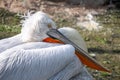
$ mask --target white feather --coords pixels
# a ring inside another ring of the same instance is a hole
[[[50,16],[46,16],[48,15],[40,11],[38,12],[37,12],[24,21],[22,31],[21,29],[22,39],[23,42],[37,41],[41,41],[45,38],[48,37],[46,34],[47,31],[49,31],[49,26],[50,24],[51,28],[56,28],[56,26],[54,22],[54,20],[53,22],[51,18],[48,17]]]
[[[12,37],[8,38],[7,38],[0,40],[0,53],[6,50],[7,49],[11,48],[18,45],[23,43],[21,39],[21,34],[19,34]]]
[[[74,52],[75,52],[74,48],[70,45],[65,45],[55,44],[39,42],[31,42],[33,43],[28,43],[21,45],[17,46],[7,50],[0,54],[0,80],[49,80],[47,79],[54,80],[67,80],[71,79],[74,76],[79,73],[80,75],[86,72],[86,71],[81,73],[82,69],[84,68],[80,61],[79,60],[75,55]],[[84,78],[86,77],[89,79],[87,80],[92,80],[92,77],[87,72],[86,76],[80,76]],[[51,47],[54,46],[56,47]],[[77,79],[79,80],[79,78]]]
[[[46,80],[50,78],[52,76],[57,73],[70,63],[74,60],[75,55],[73,54],[74,52],[74,48],[72,46],[68,45],[62,45],[64,46],[59,46],[47,48],[37,49],[26,50],[22,49],[19,50],[11,49],[13,51],[7,50],[4,52],[0,54],[0,57],[5,57],[0,59],[0,66],[2,63],[2,66],[0,70],[0,74],[3,74],[1,75],[0,76],[0,80]]]

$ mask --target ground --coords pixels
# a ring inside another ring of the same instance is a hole
[[[60,3],[56,5],[52,3],[49,3],[43,6],[43,11],[49,14],[57,24],[58,27],[69,26],[74,28],[78,30],[83,37],[86,43],[90,54],[94,54],[97,56],[93,57],[101,64],[107,68],[112,72],[110,73],[102,72],[91,69],[88,68],[91,73],[95,79],[96,80],[119,80],[120,78],[120,14],[120,10],[115,10],[117,9],[111,10],[106,10],[106,8],[94,9],[87,9],[83,7],[77,6],[71,6],[63,4]],[[3,9],[0,9],[0,39],[2,39],[6,37],[12,36],[18,33],[20,33],[21,26],[19,23],[21,22],[19,22],[21,18],[20,18],[14,13],[8,13],[10,12]],[[104,27],[101,31],[91,31],[83,30],[80,28],[76,26],[76,24],[78,21],[77,19],[85,15],[90,12],[95,16],[96,21],[100,23],[100,25]]]

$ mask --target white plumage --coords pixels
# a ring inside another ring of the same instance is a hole
[[[72,77],[78,74],[79,72],[79,75],[75,77],[79,77],[78,78],[74,80],[79,80],[80,78],[83,80],[90,80],[92,79],[88,72],[87,72],[85,68],[80,62],[76,56],[74,54],[74,48],[70,45],[65,45],[55,44],[39,42],[30,42],[32,43],[28,43],[21,45],[15,47],[7,50],[1,53],[0,56],[0,74],[3,74],[0,76],[0,80],[49,80],[47,79],[56,80],[68,80]],[[80,71],[84,70],[83,71],[83,72]],[[53,47],[54,46],[56,47]],[[84,74],[86,75],[83,75]],[[89,79],[86,79],[87,78]]]
[[[32,16],[28,16],[28,17],[23,23],[23,27],[21,31],[22,36],[22,40],[23,42],[36,41],[41,41],[45,38],[49,36],[46,35],[47,30],[48,32],[50,28],[54,28],[55,30],[56,26],[54,22],[55,21],[51,21],[53,20],[46,14],[40,11],[38,12],[37,12],[33,15]]]
[[[72,46],[68,45],[63,45],[65,46],[49,47],[51,48],[34,49],[27,50],[21,49],[15,50],[14,48],[9,50],[7,50],[4,52],[0,54],[1,60],[0,59],[0,64],[2,69],[0,70],[2,75],[3,74],[5,74],[0,76],[0,80],[46,80],[48,79],[56,73],[57,73],[65,67],[72,62],[75,56],[76,55],[71,54],[72,51],[72,53],[74,52],[74,48]],[[59,47],[61,50],[61,51],[58,49]],[[63,62],[59,61],[62,60]],[[65,50],[70,50],[68,51]],[[58,56],[60,57],[57,57]]]
[[[81,63],[75,54],[75,49],[70,45],[69,44],[65,45],[52,43],[39,42],[37,41],[41,41],[45,38],[49,36],[46,35],[46,33],[49,29],[48,25],[50,28],[54,28],[56,27],[55,24],[45,13],[41,12],[37,12],[27,19],[25,21],[23,24],[22,32],[19,34],[13,37],[1,40],[0,41],[0,80],[93,80],[93,79],[86,69]],[[74,31],[74,29],[67,28],[63,28],[59,30],[69,38],[73,35],[67,36],[70,34],[65,34],[68,32]],[[81,48],[82,46],[84,50],[87,50],[85,46],[83,47],[81,43],[80,42]],[[79,39],[80,38],[75,38],[75,35],[74,37],[75,39]],[[85,45],[84,42],[83,40],[83,45]],[[74,41],[74,40],[72,37],[71,39]],[[77,43],[77,41],[74,42]]]
[[[6,50],[7,49],[11,48],[18,45],[23,44],[22,40],[21,39],[21,34],[19,34],[12,37],[8,38],[7,38],[0,40],[0,53]]]

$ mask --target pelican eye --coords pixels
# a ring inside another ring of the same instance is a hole
[[[51,24],[48,24],[48,28],[52,28]]]

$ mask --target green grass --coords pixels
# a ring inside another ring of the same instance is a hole
[[[9,12],[9,11],[2,8],[0,8],[0,39],[12,36],[16,34],[20,33],[20,28],[21,30],[20,24],[20,20],[21,20],[19,16],[18,17],[16,13]]]
[[[20,33],[21,27],[17,25],[15,26],[5,25],[1,24],[0,27],[0,39],[12,36],[17,34]]]
[[[4,25],[0,25],[0,32],[12,32],[19,33],[21,28],[19,25],[14,26]]]

